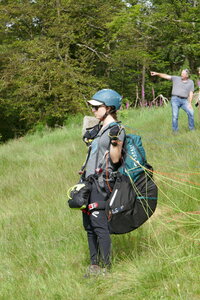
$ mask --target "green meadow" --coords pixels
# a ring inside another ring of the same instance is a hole
[[[159,196],[157,209],[154,215],[140,228],[128,234],[112,236],[112,270],[106,277],[101,277],[85,279],[83,275],[89,263],[89,257],[86,234],[83,229],[81,212],[77,210],[71,210],[67,204],[67,190],[79,180],[78,172],[85,158],[87,149],[82,140],[82,116],[75,117],[62,128],[53,130],[43,129],[19,139],[0,145],[0,199],[1,203],[0,218],[1,227],[0,242],[0,299],[56,300],[113,299],[155,300],[159,299],[180,300],[196,300],[200,299],[200,164],[200,123],[196,109],[195,114],[196,130],[189,133],[187,126],[187,115],[181,110],[179,124],[180,130],[178,134],[174,135],[171,130],[171,108],[167,106],[162,108],[148,108],[136,110],[124,110],[120,112],[119,118],[126,127],[127,132],[141,135],[146,152],[148,162],[153,165],[155,172],[154,177],[159,189]]]

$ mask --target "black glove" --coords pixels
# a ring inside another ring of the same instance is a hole
[[[196,102],[195,105],[195,107],[198,107],[199,103],[200,102]]]
[[[109,135],[111,143],[113,146],[117,146],[119,138],[118,140],[118,137],[121,131],[121,128],[117,125],[113,127],[110,129]]]

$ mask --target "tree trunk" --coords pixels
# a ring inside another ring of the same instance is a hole
[[[141,86],[142,90],[141,93],[142,91],[142,105],[144,105],[145,101],[145,77],[146,69],[145,65],[143,65],[142,72],[142,82]]]
[[[56,0],[56,5],[57,11],[58,19],[60,19],[60,9],[61,3],[60,5],[60,0]]]

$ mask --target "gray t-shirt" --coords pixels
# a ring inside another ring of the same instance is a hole
[[[171,76],[171,79],[173,83],[172,91],[172,95],[181,97],[188,98],[189,94],[192,90],[193,93],[194,89],[194,82],[190,79],[183,81],[180,76]]]
[[[103,171],[101,175],[105,175],[106,168],[109,173],[116,171],[114,164],[112,164],[110,157],[109,151],[110,149],[110,138],[108,135],[110,130],[115,123],[111,123],[101,129],[93,141],[91,145],[91,149],[90,153],[89,158],[86,165],[86,178],[90,175],[94,175],[95,173],[95,169],[101,167]],[[118,138],[123,142],[125,137],[125,132],[123,128],[122,127],[121,133],[120,133]],[[107,161],[107,167],[106,164],[106,159]],[[106,158],[107,155],[107,159]]]

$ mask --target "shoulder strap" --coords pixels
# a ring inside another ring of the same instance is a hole
[[[121,122],[115,121],[117,122],[113,122],[109,124],[109,126],[102,131],[101,135],[105,133],[106,131],[111,129],[113,127],[117,125],[117,126],[121,126],[120,125]],[[102,166],[102,164],[101,162],[98,166],[97,164],[99,156],[98,154],[96,157],[95,165],[97,170],[99,169],[100,170]],[[106,150],[103,157],[106,157],[107,153],[108,155],[108,150]],[[99,148],[99,145],[98,146]]]
[[[101,128],[100,121],[98,124],[92,127],[88,128],[86,128],[86,130],[83,136],[83,141],[88,145],[90,145],[92,141],[97,135],[99,132]]]

